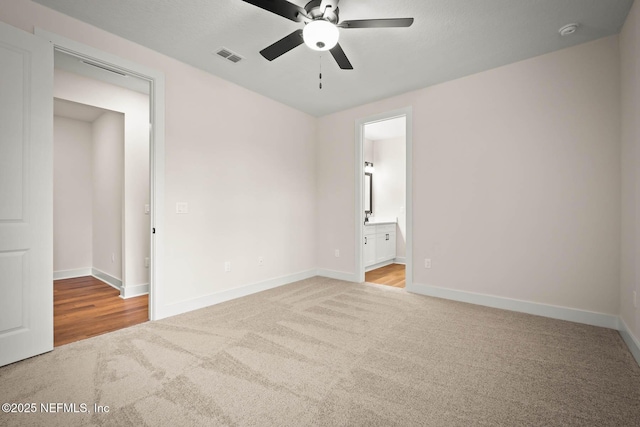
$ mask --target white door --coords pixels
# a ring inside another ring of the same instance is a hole
[[[52,217],[53,50],[49,42],[0,22],[0,366],[53,350]]]

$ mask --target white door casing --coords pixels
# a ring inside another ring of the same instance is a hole
[[[406,177],[405,181],[406,201],[405,211],[406,215],[406,265],[405,276],[407,291],[413,291],[413,208],[412,154],[413,148],[412,106],[355,120],[354,132],[355,138],[355,168],[355,234],[355,282],[363,282],[365,278],[365,248],[362,244],[364,233],[364,212],[363,208],[364,202],[364,152],[363,148],[364,128],[366,124],[387,120],[403,116],[406,118],[406,132],[405,136],[406,152]]]
[[[52,284],[53,258],[52,177],[53,147],[53,48],[49,42],[0,21],[0,366],[53,350],[53,288]]]
[[[35,27],[34,31],[35,35],[49,41],[55,50],[111,68],[150,82],[150,124],[151,134],[150,155],[151,159],[150,170],[151,195],[150,200],[150,250],[149,316],[150,320],[157,320],[172,315],[165,302],[163,290],[164,276],[163,272],[164,260],[164,165],[165,161],[164,138],[164,73],[135,62],[45,30]]]

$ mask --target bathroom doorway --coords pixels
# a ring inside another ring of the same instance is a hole
[[[356,121],[356,251],[357,269],[359,280],[399,288],[410,288],[412,280],[411,211],[411,109],[407,108]]]

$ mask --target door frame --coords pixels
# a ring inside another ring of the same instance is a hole
[[[53,49],[58,51],[114,69],[150,82],[149,98],[150,102],[150,225],[149,233],[150,239],[149,292],[149,320],[156,320],[162,317],[161,308],[165,305],[162,298],[164,287],[164,272],[162,267],[164,263],[164,226],[165,148],[164,144],[165,134],[165,119],[164,114],[165,84],[164,73],[92,47],[36,27],[33,34],[51,42]]]
[[[355,239],[356,279],[360,283],[365,281],[365,273],[363,248],[364,206],[364,126],[368,124],[405,116],[406,120],[406,134],[405,138],[406,148],[406,174],[405,181],[406,199],[405,204],[406,226],[406,252],[405,289],[410,290],[413,284],[413,208],[412,179],[412,148],[413,144],[412,135],[412,107],[407,107],[355,120],[355,184],[356,188],[355,195]]]

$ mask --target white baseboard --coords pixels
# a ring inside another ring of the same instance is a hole
[[[632,334],[630,330],[624,320],[621,317],[619,320],[619,327],[618,329],[620,334],[627,345],[630,351],[637,362],[640,366],[640,340]]]
[[[309,270],[302,272],[271,279],[264,281],[206,295],[201,297],[166,305],[159,309],[155,320],[173,316],[217,304],[263,291],[313,277],[317,275],[317,270]]]
[[[394,263],[394,260],[388,260],[383,262],[368,266],[365,267],[365,272],[371,271],[376,269],[384,267],[390,265]]]
[[[92,276],[92,269],[88,267],[88,268],[75,269],[69,270],[53,271],[53,279],[56,280],[74,278],[88,276]]]
[[[406,289],[407,291],[419,294],[496,308],[525,313],[551,318],[575,322],[618,330],[619,324],[619,318],[615,315],[593,312],[565,307],[551,305],[482,294],[418,284],[415,283]]]
[[[122,281],[102,271],[92,267],[91,271],[91,275],[96,278],[119,290],[122,295]]]
[[[340,280],[358,283],[359,281],[356,277],[356,273],[350,273],[331,270],[323,269],[317,269],[317,275],[320,276]]]
[[[143,284],[130,286],[126,286],[122,287],[120,298],[126,299],[139,296],[144,295],[149,293],[149,283]]]
[[[394,263],[398,264],[402,264],[406,265],[406,258],[404,257],[396,257],[394,261]]]

